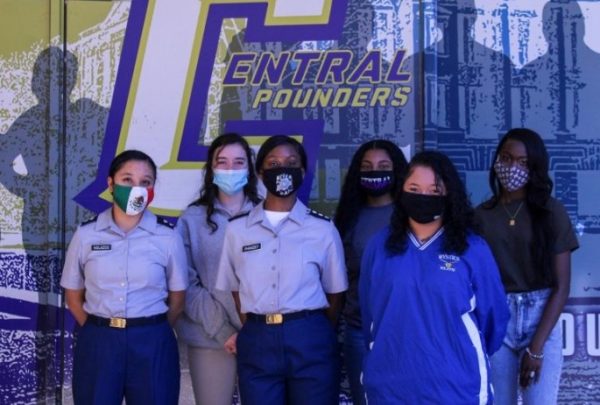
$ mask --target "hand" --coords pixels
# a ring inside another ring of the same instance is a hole
[[[225,351],[230,354],[234,355],[237,354],[236,345],[237,333],[234,333],[234,334],[230,336],[224,344]]]
[[[521,387],[526,388],[533,383],[537,383],[539,380],[542,367],[542,359],[535,359],[531,357],[526,353],[524,353],[521,360],[521,363],[519,379]]]

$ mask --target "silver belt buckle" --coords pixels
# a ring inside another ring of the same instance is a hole
[[[283,322],[283,314],[279,313],[276,313],[272,314],[266,314],[265,317],[266,324],[282,324]]]
[[[126,326],[126,319],[122,318],[110,318],[110,321],[109,326],[115,328],[125,328]]]

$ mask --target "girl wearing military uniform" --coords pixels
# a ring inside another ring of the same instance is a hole
[[[176,404],[179,396],[179,360],[176,340],[171,326],[182,311],[186,288],[188,284],[186,259],[182,240],[169,224],[146,209],[154,194],[153,188],[156,177],[156,166],[150,157],[140,151],[128,150],[116,156],[110,166],[108,185],[114,199],[113,206],[78,228],[69,246],[61,280],[69,309],[81,327],[75,345],[73,372],[73,394],[75,404],[121,404],[124,397],[128,404]]]
[[[256,168],[267,190],[267,199],[246,214],[232,218],[225,232],[225,238],[216,285],[218,289],[232,292],[244,324],[237,338],[238,369],[241,398],[244,404],[337,404],[339,400],[339,358],[335,329],[336,319],[342,303],[342,294],[348,287],[342,246],[338,231],[328,219],[312,211],[297,199],[296,193],[302,182],[306,167],[306,155],[302,145],[292,138],[280,135],[269,138],[263,145],[257,156]]]

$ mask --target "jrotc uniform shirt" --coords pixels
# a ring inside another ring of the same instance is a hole
[[[304,204],[297,200],[288,217],[274,227],[265,216],[263,203],[256,206],[247,215],[233,218],[227,226],[216,284],[217,289],[227,291],[239,291],[242,313],[266,314],[271,313],[288,313],[306,310],[326,308],[328,304],[325,293],[332,294],[346,291],[348,284],[341,240],[336,228],[327,218],[307,208]]]
[[[97,218],[81,225],[75,233],[69,246],[61,280],[61,287],[73,290],[85,290],[84,310],[88,313],[103,317],[123,317],[128,318],[145,317],[167,312],[168,308],[166,302],[168,291],[181,291],[187,288],[188,283],[186,254],[180,236],[163,220],[146,210],[137,226],[128,233],[123,232],[113,221],[111,208],[99,214]]]

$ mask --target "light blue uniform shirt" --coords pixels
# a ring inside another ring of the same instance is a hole
[[[75,233],[68,249],[61,279],[61,287],[73,290],[85,290],[84,310],[88,313],[103,317],[121,317],[128,318],[145,317],[167,312],[168,308],[166,302],[168,291],[184,291],[188,286],[187,261],[183,244],[180,235],[149,211],[145,211],[138,225],[128,233],[123,232],[113,220],[110,208],[100,214],[96,219],[82,224]]]
[[[325,308],[329,305],[325,295],[344,292],[348,286],[343,249],[338,231],[327,218],[310,210],[298,200],[287,218],[274,228],[266,217],[262,203],[253,208],[248,215],[233,219],[227,226],[216,284],[217,289],[227,291],[239,291],[242,312],[262,314],[273,313],[288,313],[306,310]]]

